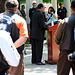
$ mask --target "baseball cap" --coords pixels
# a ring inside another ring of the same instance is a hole
[[[18,7],[18,1],[16,0],[6,0],[5,5],[5,9],[13,9],[17,7]]]
[[[33,1],[32,4],[34,3],[38,3],[35,1]]]

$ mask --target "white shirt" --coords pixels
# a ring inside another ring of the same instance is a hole
[[[10,36],[9,33],[3,30],[0,30],[0,49],[5,59],[8,63],[9,65],[14,67],[18,66],[20,58],[20,56],[16,49]]]

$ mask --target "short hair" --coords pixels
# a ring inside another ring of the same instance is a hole
[[[61,3],[59,3],[59,6],[64,5]]]
[[[22,8],[26,6],[24,5],[21,6]]]
[[[71,3],[71,7],[75,9],[75,0],[72,0]]]
[[[5,5],[5,9],[8,10],[15,10],[13,9],[18,8],[18,1],[16,0],[6,0]]]
[[[40,9],[41,9],[41,7],[45,6],[41,3],[39,4],[38,4],[37,8]]]

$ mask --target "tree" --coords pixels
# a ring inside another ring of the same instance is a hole
[[[51,3],[51,0],[43,0],[44,3]],[[57,0],[58,3],[65,1],[63,0]],[[70,0],[70,1],[71,1],[72,0]]]
[[[43,0],[44,3],[51,3],[51,0]],[[57,0],[58,4],[60,2],[63,2],[63,0]]]
[[[43,0],[44,3],[50,3],[52,1],[50,0]]]
[[[63,2],[63,0],[57,0],[58,3]]]

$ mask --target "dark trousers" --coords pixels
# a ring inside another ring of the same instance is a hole
[[[32,43],[32,63],[34,63],[41,62],[43,49],[43,40],[41,40],[31,39]]]
[[[4,71],[0,72],[0,75],[7,75],[7,70],[2,70]]]
[[[68,54],[75,52],[73,51],[71,51],[61,50],[59,56],[59,58],[57,66],[57,75],[69,75],[70,69],[71,67],[73,71],[73,75],[75,75],[75,61],[68,61],[68,56],[67,58]]]

